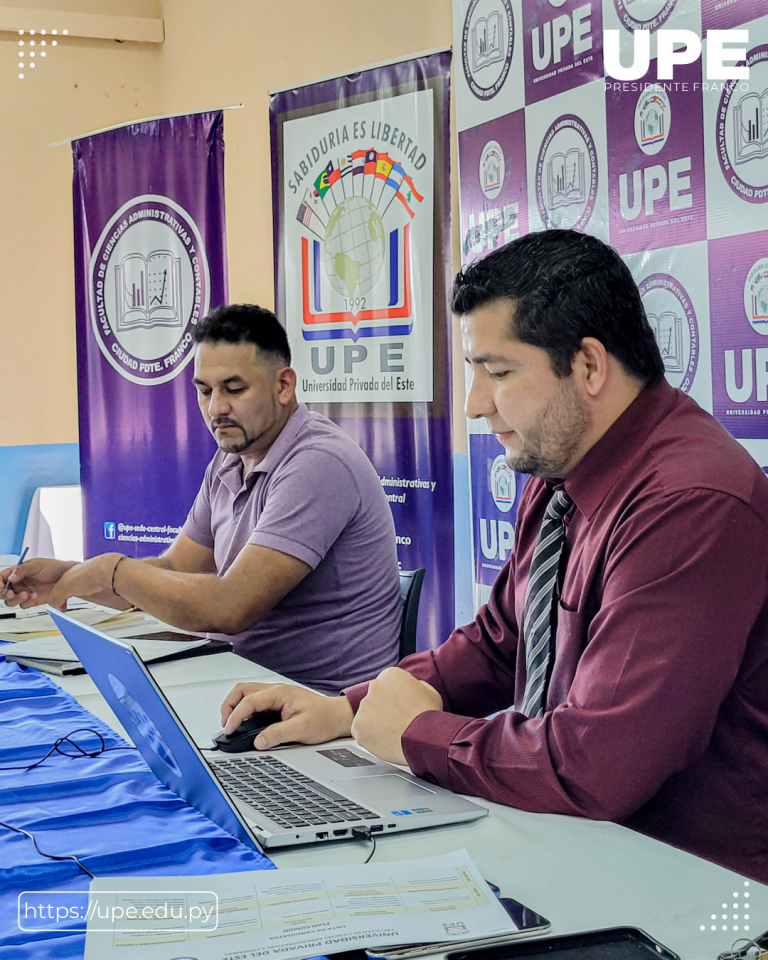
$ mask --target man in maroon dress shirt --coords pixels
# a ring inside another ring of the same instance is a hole
[[[317,742],[352,733],[362,746],[438,785],[524,809],[617,821],[768,883],[768,482],[760,468],[713,418],[664,380],[664,367],[632,276],[619,255],[596,239],[570,230],[528,234],[474,263],[456,277],[453,309],[460,315],[465,356],[474,373],[466,414],[485,419],[504,447],[509,467],[531,475],[517,513],[516,548],[472,624],[457,629],[439,649],[417,654],[334,700],[285,686],[238,685],[222,707],[231,728],[256,709],[281,708],[284,721],[266,729],[255,741],[261,750],[289,740]],[[561,525],[563,548],[553,561],[558,573],[546,614],[551,630],[548,659],[535,669],[543,679],[539,709],[530,711],[532,642],[538,643],[541,621],[529,627],[525,616],[528,578],[539,588],[536,549],[548,505],[559,493],[570,507]]]

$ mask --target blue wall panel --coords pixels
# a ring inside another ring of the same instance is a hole
[[[21,445],[0,447],[0,554],[11,554],[20,552],[27,515],[34,491],[38,486],[76,484],[80,483],[79,443],[64,444]]]
[[[468,453],[455,453],[453,460],[454,497],[455,619],[456,625],[466,625],[474,620],[472,551],[468,462]]]

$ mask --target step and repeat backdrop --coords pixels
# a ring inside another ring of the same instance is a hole
[[[443,51],[271,93],[270,101],[276,304],[292,347],[299,399],[335,421],[358,441],[376,468],[393,513],[401,570],[426,568],[420,606],[418,648],[439,646],[454,627],[453,477],[451,428],[450,315],[447,308],[450,277],[449,83],[451,54]]]
[[[688,393],[723,424],[768,471],[768,15],[764,0],[454,0],[455,89],[458,125],[462,259],[465,263],[533,229],[572,228],[596,235],[620,251],[636,279],[672,385]],[[476,604],[485,601],[492,583],[513,548],[516,509],[526,478],[506,468],[500,445],[479,423],[471,422],[469,439]],[[709,80],[707,30],[746,30],[747,80]],[[621,64],[632,65],[636,29],[650,32],[651,64],[643,79],[623,82],[605,74],[602,31],[618,30]],[[657,78],[656,48],[659,30],[685,29],[704,39],[700,59],[674,67],[672,80]]]

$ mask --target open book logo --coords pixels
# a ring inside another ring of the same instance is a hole
[[[177,376],[192,359],[194,325],[208,312],[210,301],[209,271],[203,240],[193,218],[169,197],[146,195],[133,198],[116,211],[105,226],[92,254],[90,269],[91,328],[105,360],[124,378],[140,385],[166,382]]]
[[[671,120],[671,106],[669,98],[665,90],[659,85],[654,85],[643,90],[640,94],[636,103],[634,121],[634,130],[636,142],[644,154],[651,156],[661,152],[669,137]]]
[[[753,329],[761,335],[768,335],[768,257],[757,260],[753,265],[747,275],[744,286],[744,305],[747,318]]]
[[[561,206],[568,206],[574,204],[582,204],[586,201],[584,172],[585,164],[585,151],[578,147],[574,147],[565,154],[559,153],[552,154],[547,161],[547,205],[549,209],[553,210]]]
[[[613,0],[616,13],[621,24],[627,31],[644,30],[654,32],[664,25],[676,8],[678,0]]]
[[[681,373],[684,365],[682,329],[682,319],[673,311],[666,311],[658,316],[652,313],[648,313],[648,320],[655,337],[667,373]]]
[[[538,153],[535,187],[539,214],[545,228],[571,228],[579,230],[585,229],[592,215],[596,199],[598,176],[598,161],[595,143],[587,126],[579,117],[568,114],[558,118],[547,130]]]
[[[486,17],[478,17],[474,22],[471,29],[471,53],[474,73],[497,62],[502,62],[504,58],[504,45],[502,18],[501,11],[494,10]]]
[[[156,250],[145,256],[140,253],[132,253],[125,256],[116,267],[117,330],[129,330],[138,327],[150,328],[156,326],[182,327],[181,260],[168,250]]]
[[[733,110],[734,139],[735,149],[735,164],[742,164],[768,157],[768,88],[761,93],[750,92],[739,98]]]
[[[724,84],[716,116],[715,139],[721,172],[729,186],[742,200],[753,203],[768,203],[768,42],[749,50],[745,62],[750,71],[749,83],[731,80]]]
[[[685,392],[691,392],[697,368],[700,338],[697,317],[690,297],[684,286],[673,276],[663,273],[654,273],[644,278],[638,285],[648,320],[660,352],[668,382]]]
[[[497,94],[506,80],[513,56],[515,35],[515,22],[510,0],[470,0],[464,22],[462,34],[462,62],[466,81],[471,91],[478,99],[489,100]]]

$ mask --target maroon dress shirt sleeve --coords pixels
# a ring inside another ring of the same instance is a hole
[[[511,556],[494,583],[488,603],[480,609],[474,622],[456,629],[437,650],[414,654],[405,659],[398,665],[419,679],[427,682],[441,694],[445,711],[479,718],[510,706],[514,692],[516,655],[518,632],[514,609],[514,560]],[[343,690],[355,713],[368,688],[368,683],[363,683]],[[463,682],[456,682],[460,676]]]
[[[509,644],[516,631],[512,618],[511,567],[503,572],[498,589],[473,626],[457,630],[440,650],[410,658],[403,666],[439,689],[447,712],[430,711],[414,719],[402,738],[404,753],[415,774],[448,788],[528,810],[623,820],[652,797],[669,777],[688,766],[707,749],[720,710],[740,668],[747,639],[763,604],[768,576],[768,531],[753,510],[738,498],[705,488],[640,499],[627,514],[618,518],[603,558],[602,597],[598,612],[587,622],[586,645],[566,700],[536,720],[510,710],[489,719],[476,719],[507,705],[514,682],[514,653]],[[557,642],[569,631],[584,630],[584,610],[568,610],[560,604]]]

